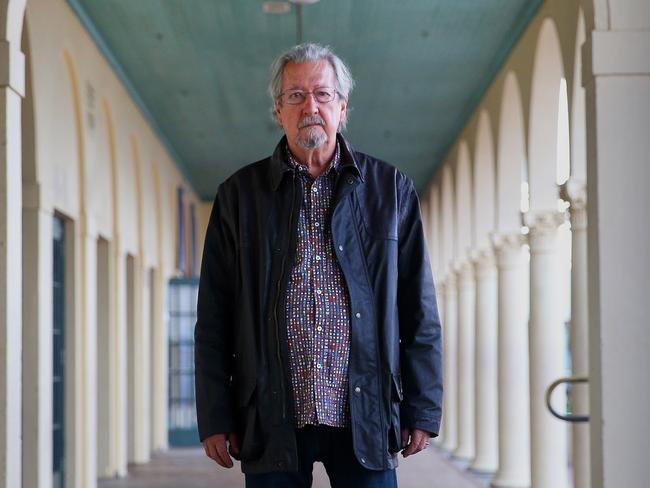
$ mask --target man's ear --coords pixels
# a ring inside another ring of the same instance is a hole
[[[274,101],[274,113],[276,121],[280,126],[282,126],[281,107],[278,101]]]
[[[340,116],[341,114],[338,130],[340,131],[342,126],[345,124],[347,117],[347,98],[341,98],[340,101],[341,109],[340,107],[341,112]]]

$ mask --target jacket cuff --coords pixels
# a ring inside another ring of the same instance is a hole
[[[235,426],[233,421],[224,419],[222,421],[216,422],[208,422],[204,421],[199,423],[198,429],[200,442],[203,442],[206,438],[211,436],[215,434],[228,434],[235,431]]]
[[[400,423],[403,428],[408,428],[412,429],[415,428],[429,432],[431,437],[436,437],[439,435],[440,425],[440,418],[430,417],[425,414],[423,415],[421,411],[419,414],[407,408],[403,407],[401,413]]]

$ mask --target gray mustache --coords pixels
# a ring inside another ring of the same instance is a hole
[[[298,128],[302,128],[309,125],[318,124],[322,126],[324,126],[324,120],[320,117],[316,115],[312,116],[309,116],[303,119],[300,123],[298,127]]]

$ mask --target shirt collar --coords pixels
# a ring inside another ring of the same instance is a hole
[[[269,175],[271,186],[274,191],[278,189],[285,174],[291,172],[292,168],[287,163],[287,140],[285,134],[277,145],[269,161]],[[359,168],[354,150],[347,140],[339,133],[337,139],[340,151],[340,158],[339,171],[351,171],[363,182],[364,178]]]
[[[308,167],[299,161],[295,157],[291,152],[287,143],[286,147],[287,161],[286,161],[290,168],[295,169],[301,174],[309,175]],[[332,170],[337,171],[340,165],[340,148],[337,140],[334,154],[332,158],[329,163],[327,168],[323,175],[328,175]]]

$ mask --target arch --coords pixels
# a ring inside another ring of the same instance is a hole
[[[518,232],[521,226],[520,212],[522,193],[521,185],[524,178],[524,170],[527,166],[526,153],[525,128],[520,88],[518,80],[514,72],[510,70],[505,78],[502,92],[499,122],[499,130],[497,150],[497,167],[496,182],[497,194],[496,227],[501,232]]]
[[[529,163],[528,167],[530,199],[530,209],[535,210],[554,210],[557,205],[556,167],[558,144],[558,121],[561,78],[565,78],[559,36],[555,22],[550,18],[545,18],[542,24],[536,46],[532,78],[530,106],[530,118],[528,139]]]
[[[575,56],[572,96],[570,111],[570,139],[571,161],[571,176],[581,181],[586,181],[586,107],[585,90],[582,85],[582,46],[586,39],[585,17],[582,8],[579,8],[576,33]]]
[[[486,248],[490,246],[490,234],[495,230],[496,198],[495,161],[493,135],[488,110],[482,109],[479,116],[475,148],[473,179],[474,199],[473,215],[475,216],[475,242],[477,247]]]
[[[471,172],[472,168],[470,154],[466,140],[461,140],[458,149],[455,170],[455,199],[456,237],[457,235],[455,255],[457,260],[461,260],[467,257],[467,253],[474,244],[475,240],[475,232],[473,214],[472,176]]]
[[[442,249],[441,272],[446,274],[450,271],[456,256],[456,236],[454,184],[453,173],[450,164],[445,164],[442,169],[441,204],[441,221],[442,243]]]
[[[570,175],[571,170],[570,149],[569,120],[568,95],[567,90],[567,80],[561,77],[558,101],[558,117],[557,140],[556,173],[556,184],[561,185],[567,181]]]

